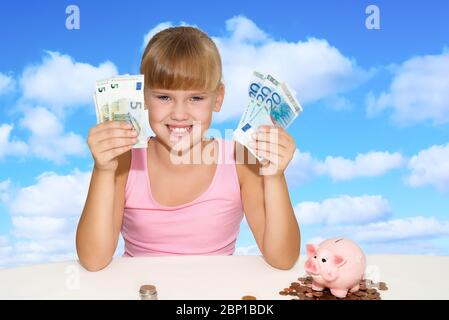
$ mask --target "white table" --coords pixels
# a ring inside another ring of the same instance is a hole
[[[79,265],[77,261],[47,264],[0,270],[0,299],[139,299],[138,290],[142,284],[152,284],[157,287],[159,300],[170,299],[240,300],[243,295],[252,295],[259,299],[288,300],[292,297],[279,295],[279,291],[304,274],[305,257],[301,257],[293,269],[287,271],[274,269],[265,262],[261,256],[173,256],[169,257],[125,258],[115,258],[107,268],[98,272],[88,272]],[[372,255],[367,257],[367,278],[388,283],[389,291],[381,291],[381,299],[449,299],[449,257],[425,256]]]

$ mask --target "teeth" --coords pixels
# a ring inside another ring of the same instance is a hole
[[[191,127],[190,126],[186,127],[171,127],[169,126],[170,133],[171,132],[177,134],[183,134],[189,132]]]

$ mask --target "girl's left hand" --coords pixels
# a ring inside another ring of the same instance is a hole
[[[286,132],[283,128],[275,126],[263,125],[258,127],[257,132],[252,135],[252,141],[248,144],[257,154],[268,161],[262,163],[262,175],[282,175],[293,157],[296,150],[295,142],[292,136]]]

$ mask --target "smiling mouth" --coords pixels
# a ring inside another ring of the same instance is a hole
[[[170,134],[171,135],[178,136],[182,136],[190,134],[193,128],[193,125],[179,126],[166,125],[167,128]]]

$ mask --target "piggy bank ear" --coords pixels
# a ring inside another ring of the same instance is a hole
[[[339,255],[335,255],[333,258],[333,261],[336,266],[339,267],[346,263],[346,259],[343,257]]]
[[[306,245],[307,257],[309,258],[315,255],[317,251],[317,246],[313,244],[308,244]]]

